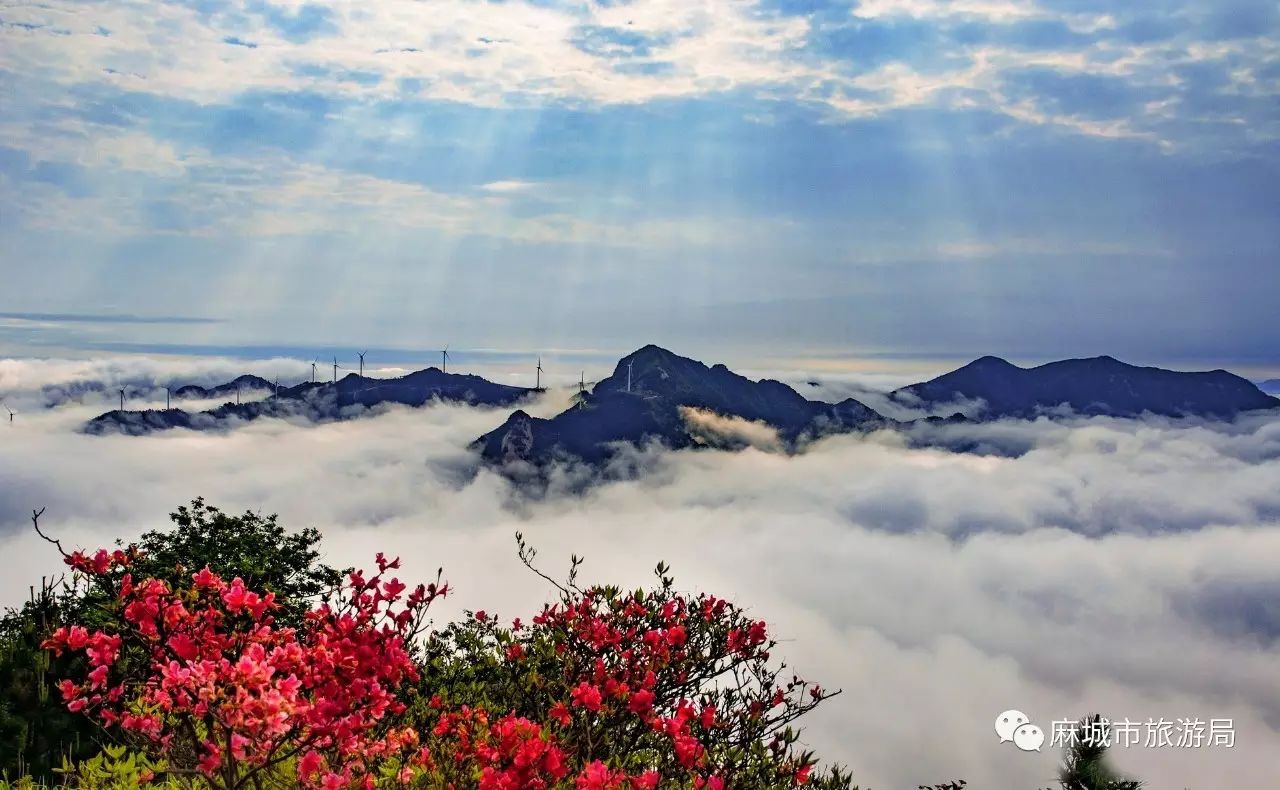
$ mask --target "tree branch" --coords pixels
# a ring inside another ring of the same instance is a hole
[[[70,556],[63,548],[60,540],[49,537],[42,531],[39,525],[39,519],[47,508],[43,507],[37,511],[33,509],[31,519],[36,533],[44,540],[54,545],[64,558]]]

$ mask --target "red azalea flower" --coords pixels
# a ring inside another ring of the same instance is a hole
[[[572,690],[571,695],[572,701],[575,706],[584,707],[588,710],[594,712],[599,711],[602,705],[602,695],[599,689],[583,680],[577,687]]]

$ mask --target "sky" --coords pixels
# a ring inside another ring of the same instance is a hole
[[[61,569],[60,557],[30,529],[30,511],[44,507],[41,527],[68,547],[96,548],[167,524],[166,514],[196,495],[228,511],[277,512],[286,527],[320,529],[324,559],[338,567],[368,567],[377,551],[402,557],[405,580],[427,580],[441,566],[454,592],[433,614],[439,624],[473,609],[528,620],[556,591],[520,566],[513,533],[520,531],[538,550],[541,570],[559,578],[573,553],[586,558],[581,580],[635,587],[648,583],[659,560],[671,564],[680,590],[727,596],[766,621],[781,644],[773,653],[804,677],[842,692],[810,716],[802,740],[825,761],[845,763],[863,788],[895,790],[963,778],[984,790],[1032,790],[1053,786],[1059,748],[1024,753],[999,741],[992,726],[998,713],[1017,708],[1050,733],[1051,724],[1097,711],[1115,720],[1231,719],[1234,747],[1114,749],[1117,765],[1146,781],[1151,790],[1273,787],[1280,744],[1280,699],[1276,694],[1280,625],[1275,561],[1280,545],[1280,421],[1273,409],[1226,422],[1065,418],[918,427],[919,437],[890,431],[824,438],[797,455],[781,455],[766,426],[692,416],[700,431],[734,431],[751,446],[741,452],[637,450],[628,460],[638,475],[581,489],[581,468],[554,466],[547,496],[531,498],[467,449],[473,438],[502,424],[509,410],[447,405],[379,408],[364,418],[324,425],[264,418],[219,434],[176,430],[142,437],[84,435],[78,427],[113,404],[119,381],[223,380],[243,363],[215,358],[147,359],[133,355],[84,360],[0,360],[0,384],[15,404],[16,420],[0,426],[0,607],[24,600],[29,586]],[[823,381],[823,397],[895,386],[901,378],[832,373]],[[557,384],[525,408],[539,417],[567,407],[574,387]],[[163,406],[163,390],[134,389],[133,408]],[[942,450],[958,443],[1002,451],[983,455]],[[293,372],[283,360],[261,360],[258,367]],[[81,392],[47,407],[51,392]]]
[[[1277,256],[1280,245],[1280,11],[1273,2],[1182,0],[865,0],[700,0],[319,3],[192,0],[0,0],[0,352],[12,356],[155,350],[268,357],[254,349],[389,349],[622,354],[649,342],[739,362],[801,357],[853,363],[866,358],[959,359],[993,353],[1024,360],[1107,354],[1138,362],[1280,374]]]
[[[217,433],[88,436],[78,430],[128,388],[131,408],[162,407],[167,383],[218,384],[246,371],[291,384],[336,356],[346,374],[368,348],[367,374],[391,377],[451,355],[450,368],[529,386],[541,354],[550,388],[526,409],[540,417],[565,409],[579,378],[600,379],[621,356],[650,342],[833,402],[850,395],[891,413],[885,393],[990,353],[1023,363],[1106,354],[1131,362],[1280,378],[1280,9],[1274,2],[1187,0],[720,0],[267,2],[263,0],[0,0],[0,397],[15,419],[0,411],[0,608],[16,603],[59,561],[30,530],[30,511],[67,544],[92,548],[166,524],[165,514],[196,495],[228,510],[276,512],[288,527],[318,527],[334,565],[369,564],[375,551],[403,555],[407,576],[429,577],[441,565],[457,592],[440,617],[475,609],[528,618],[553,592],[518,565],[513,534],[522,530],[551,571],[584,554],[586,579],[637,587],[665,559],[684,589],[729,596],[772,623],[788,665],[842,694],[817,710],[804,741],[878,790],[966,779],[975,789],[1051,786],[1059,752],[1021,753],[994,736],[995,714],[1016,707],[1041,724],[1098,711],[1116,719],[1232,718],[1235,749],[1126,749],[1114,756],[1155,790],[1272,786],[1280,743],[1277,695],[1280,418],[1264,412],[1225,422],[1060,417],[833,436],[786,456],[769,427],[688,411],[691,430],[734,433],[743,452],[634,450],[635,477],[582,488],[581,467],[554,466],[547,495],[533,500],[467,448],[509,411],[457,406],[387,407],[332,425],[265,419]]]

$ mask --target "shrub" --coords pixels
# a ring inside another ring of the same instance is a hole
[[[383,574],[399,565],[378,557],[378,573],[368,578],[354,571],[334,598],[307,613],[302,628],[275,625],[273,613],[282,608],[274,593],[252,592],[239,577],[227,582],[205,566],[178,589],[155,577],[136,582],[127,570],[137,553],[101,550],[89,557],[77,551],[67,558],[68,564],[114,594],[122,627],[114,632],[75,625],[59,627],[43,645],[55,653],[81,652],[91,669],[79,682],[65,678],[59,688],[69,710],[86,712],[170,762],[169,773],[200,773],[214,787],[226,790],[246,786],[283,763],[296,758],[299,780],[306,786],[348,786],[371,774],[371,766],[390,760],[407,761],[417,745],[417,732],[394,722],[405,709],[398,697],[401,685],[418,677],[408,649],[428,607],[446,588],[421,585],[406,595],[406,585]]]
[[[61,624],[42,645],[59,661],[81,660],[79,671],[61,680],[57,690],[68,710],[95,719],[112,739],[132,745],[159,780],[194,780],[225,790],[283,782],[310,787],[413,785],[432,787],[529,788],[701,788],[851,787],[840,771],[817,772],[813,754],[799,749],[795,721],[832,695],[773,664],[767,626],[723,599],[679,594],[663,565],[656,590],[627,592],[609,586],[577,587],[577,558],[555,604],[508,628],[481,611],[420,643],[427,607],[449,589],[439,581],[412,589],[388,574],[400,565],[379,555],[375,574],[350,571],[342,585],[291,623],[276,616],[293,612],[276,592],[251,589],[240,576],[228,580],[210,568],[155,573],[157,560],[134,546],[66,555],[74,588],[96,601],[94,622]],[[521,542],[520,555],[532,569],[532,551]],[[84,778],[102,766],[87,762]]]
[[[86,717],[69,713],[54,686],[57,678],[76,677],[86,672],[83,655],[53,656],[39,646],[58,626],[77,624],[89,628],[119,628],[110,586],[104,589],[91,577],[46,581],[27,604],[0,617],[0,776],[30,775],[39,782],[53,783],[65,758],[75,763],[92,757],[114,738]],[[172,529],[146,531],[132,552],[134,578],[159,578],[171,586],[181,585],[192,569],[206,566],[225,578],[241,577],[252,589],[274,592],[280,607],[273,615],[276,621],[298,626],[312,604],[341,581],[341,573],[318,562],[319,533],[312,528],[290,533],[278,524],[274,515],[264,517],[250,512],[233,517],[197,499],[170,514]],[[33,513],[33,524],[39,533],[39,513]],[[45,537],[60,549],[58,541]]]
[[[754,788],[797,786],[812,781],[821,786],[849,786],[848,777],[833,770],[816,777],[814,755],[798,748],[798,733],[791,725],[833,694],[786,672],[786,664],[770,662],[775,644],[764,622],[752,618],[730,602],[705,594],[691,597],[678,593],[665,565],[658,565],[656,589],[627,591],[607,586],[578,587],[575,580],[579,560],[574,559],[567,584],[555,583],[560,598],[526,622],[518,618],[505,625],[496,616],[480,611],[428,638],[421,696],[434,700],[424,719],[430,720],[436,708],[462,706],[509,713],[549,731],[576,775],[590,769],[604,786],[644,785],[659,778],[676,786]],[[532,569],[533,552],[521,541],[520,556]]]

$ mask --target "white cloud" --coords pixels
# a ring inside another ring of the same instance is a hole
[[[480,188],[484,191],[501,194],[516,193],[526,192],[535,188],[537,184],[533,182],[520,180],[502,180],[483,184]]]
[[[1016,706],[1043,722],[1097,710],[1117,718],[1233,717],[1238,738],[1235,750],[1129,749],[1116,756],[1155,787],[1256,787],[1269,782],[1280,743],[1280,709],[1274,698],[1276,622],[1247,617],[1275,598],[1273,558],[1280,549],[1280,420],[1253,418],[1223,426],[1105,420],[1000,424],[968,429],[994,443],[1022,441],[1030,450],[1016,459],[910,449],[897,434],[831,438],[794,457],[760,451],[643,453],[644,476],[571,495],[530,502],[476,463],[465,444],[503,421],[506,412],[447,407],[391,410],[380,417],[314,428],[261,420],[224,436],[176,432],[141,438],[80,436],[72,430],[95,406],[26,411],[0,446],[1,599],[15,602],[34,578],[57,567],[46,546],[29,534],[28,509],[48,505],[43,525],[75,544],[94,545],[164,524],[164,513],[196,494],[228,509],[278,511],[286,525],[320,527],[333,563],[361,563],[376,549],[403,555],[408,571],[426,575],[441,564],[458,591],[449,608],[483,608],[510,616],[526,614],[550,593],[537,578],[520,572],[510,535],[523,530],[552,572],[573,552],[587,555],[587,578],[639,585],[658,559],[672,562],[682,585],[732,596],[775,624],[785,657],[800,673],[846,692],[820,709],[805,737],[825,758],[846,761],[864,785],[901,788],[963,776],[973,787],[1036,788],[1049,783],[1057,753],[1025,754],[998,745],[990,721],[1001,710]],[[4,362],[4,387],[36,392],[41,384],[133,369],[122,362]],[[553,414],[562,401],[541,403],[538,414]],[[198,375],[200,363],[180,361],[186,375]]]
[[[690,432],[698,443],[706,446],[735,449],[749,447],[768,452],[779,452],[784,448],[778,431],[766,423],[747,420],[742,418],[722,416],[710,411],[688,407],[681,407],[680,414]]]
[[[92,179],[110,173],[113,187],[84,194],[39,181],[17,189],[9,175],[0,173],[0,208],[22,219],[23,227],[106,236],[173,233],[198,236],[303,236],[321,233],[369,236],[372,229],[424,230],[452,236],[474,235],[539,243],[595,244],[624,249],[720,243],[727,233],[746,242],[778,238],[795,228],[785,219],[751,220],[735,217],[681,217],[632,220],[583,218],[565,210],[526,216],[511,211],[511,202],[539,186],[530,181],[510,180],[485,183],[480,193],[438,191],[419,183],[369,175],[296,160],[282,153],[212,157],[198,147],[183,152],[142,132],[64,121],[54,127],[56,133],[15,123],[0,126],[11,135],[7,144],[25,152],[33,163],[54,162],[86,167]],[[159,176],[168,189],[156,190],[157,182],[121,181],[121,172]],[[148,210],[163,205],[170,220],[158,224]]]
[[[997,26],[1012,19],[1065,22],[1079,34],[1100,33],[1086,43],[1047,49],[991,43],[955,44],[945,65],[922,62],[908,49],[868,69],[860,52],[816,52],[809,40],[820,20],[772,14],[729,0],[700,3],[652,0],[601,7],[549,7],[542,3],[388,2],[330,5],[333,27],[305,41],[269,27],[252,3],[229,4],[214,11],[164,2],[53,3],[7,6],[0,34],[0,69],[13,76],[19,108],[0,127],[6,146],[23,151],[32,170],[46,162],[80,167],[72,189],[56,183],[60,173],[0,175],[0,210],[22,229],[104,236],[171,234],[225,239],[340,234],[383,242],[411,231],[516,241],[526,245],[594,245],[621,250],[715,248],[734,238],[744,248],[786,250],[797,229],[783,217],[695,215],[620,219],[620,205],[644,206],[644,183],[618,178],[602,197],[599,185],[505,178],[444,189],[389,176],[352,173],[315,163],[332,158],[318,150],[214,152],[164,121],[152,130],[133,104],[85,107],[100,94],[128,93],[176,100],[175,116],[191,112],[188,105],[256,107],[272,92],[306,92],[333,100],[334,114],[324,120],[367,145],[392,148],[418,132],[416,125],[379,111],[387,102],[420,99],[501,108],[555,105],[596,109],[682,98],[751,98],[824,110],[836,122],[922,108],[956,112],[991,111],[1011,120],[997,135],[1032,126],[1099,138],[1138,141],[1175,154],[1195,145],[1197,135],[1220,135],[1215,147],[1252,147],[1280,137],[1280,126],[1257,113],[1278,90],[1263,70],[1280,56],[1280,44],[1267,40],[1202,43],[1187,37],[1139,45],[1103,35],[1116,25],[1108,14],[1062,14],[1034,4],[983,0],[950,5],[926,0],[879,0],[856,7],[868,24],[912,17],[943,26],[953,17]],[[961,238],[858,247],[857,259],[971,258],[1018,252],[1160,254],[1165,240],[971,239]],[[1015,75],[1032,67],[1065,76],[1105,76],[1151,92],[1151,98],[1108,118],[1059,108],[1048,96],[1016,89]],[[1192,86],[1179,68],[1219,65],[1229,77],[1212,109],[1190,110]],[[601,47],[579,47],[585,30],[609,30]],[[753,105],[742,110],[754,118],[770,114]]]
[[[305,84],[341,93],[388,95],[401,77],[423,80],[422,96],[487,104],[503,104],[508,94],[616,103],[724,89],[740,84],[783,83],[793,71],[767,58],[800,43],[807,26],[802,20],[774,20],[752,17],[741,5],[723,0],[697,5],[664,0],[615,8],[550,8],[534,3],[475,4],[455,0],[430,4],[393,0],[369,6],[332,5],[339,35],[323,35],[298,44],[260,24],[243,6],[229,6],[210,16],[175,4],[137,2],[100,6],[88,17],[79,4],[61,3],[12,9],[12,21],[43,26],[35,31],[8,27],[2,35],[11,43],[0,63],[13,70],[42,73],[64,82],[127,81],[135,88],[202,101],[221,101],[248,89],[282,89]],[[573,40],[582,24],[603,25],[653,35],[680,34],[665,54],[682,66],[674,79],[615,72],[610,62],[574,47]],[[354,70],[380,75],[382,81],[372,86],[343,78]],[[229,36],[255,44],[253,48],[226,43]],[[99,25],[113,31],[109,37],[95,34]],[[81,45],[71,52],[65,44],[69,37]],[[311,67],[304,78],[297,73],[302,65]],[[71,33],[53,37],[52,29]]]
[[[825,105],[840,117],[869,117],[899,108],[926,106],[988,108],[1028,124],[1050,124],[1082,135],[1134,137],[1173,145],[1159,130],[1160,115],[1105,122],[1078,118],[1003,97],[999,88],[1001,75],[1056,59],[1064,73],[1119,75],[1134,83],[1159,84],[1179,64],[1237,61],[1238,89],[1259,96],[1275,95],[1275,87],[1253,77],[1254,68],[1275,60],[1274,41],[1200,43],[1191,38],[1140,46],[1102,36],[1063,53],[1016,46],[956,45],[953,53],[964,63],[946,70],[920,66],[910,52],[865,74],[858,68],[860,53],[820,54],[809,49],[810,18],[767,14],[750,4],[726,0],[646,0],[624,4],[550,7],[542,3],[386,0],[375,4],[330,4],[334,28],[303,41],[268,27],[248,3],[233,3],[212,12],[177,4],[142,0],[95,5],[55,0],[38,6],[20,5],[5,9],[10,25],[1,30],[0,68],[66,86],[103,84],[201,103],[226,103],[247,91],[306,90],[370,101],[408,96],[488,106],[553,102],[592,106],[629,104],[742,90],[761,97]],[[875,0],[858,4],[850,13],[867,20],[913,17],[941,24],[953,19],[975,19],[994,26],[1020,20],[1061,21],[1081,34],[1104,32],[1116,27],[1112,14],[1064,13],[1029,2],[986,0],[946,3],[935,0]],[[575,45],[587,28],[613,31],[596,50]],[[618,68],[619,64],[662,65],[662,69]],[[250,47],[226,43],[229,38],[254,44]]]
[[[33,163],[50,162],[73,164],[86,168],[169,177],[185,176],[191,167],[211,165],[214,160],[207,150],[192,145],[180,150],[174,142],[159,140],[141,131],[61,117],[32,123],[11,121],[0,124],[0,136],[8,146],[23,150]]]
[[[973,17],[994,21],[1006,21],[1037,16],[1041,13],[1036,3],[1025,0],[1021,2],[994,0],[860,0],[852,11],[859,17],[868,18],[904,16],[919,18]]]

